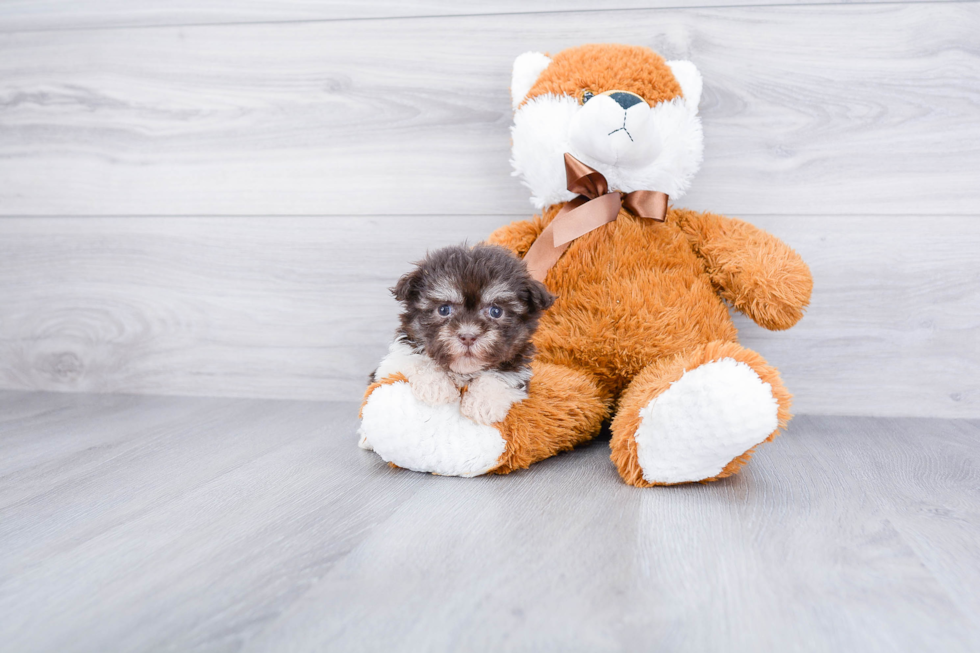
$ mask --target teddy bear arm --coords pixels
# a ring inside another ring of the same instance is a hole
[[[530,220],[516,221],[495,230],[487,239],[486,243],[502,246],[510,250],[522,259],[545,227],[539,215]]]
[[[746,222],[714,214],[680,210],[678,216],[680,225],[695,252],[703,259],[714,286],[722,297],[761,326],[771,330],[789,329],[800,320],[810,299],[813,283],[809,268],[796,252],[776,237]]]

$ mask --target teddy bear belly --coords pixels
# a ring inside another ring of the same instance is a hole
[[[693,270],[648,270],[640,273],[630,269],[631,276],[611,274],[604,282],[593,283],[584,282],[556,290],[560,300],[542,319],[535,341],[541,360],[565,365],[594,374],[604,389],[613,396],[618,395],[633,377],[649,364],[699,345],[716,340],[737,341],[737,333],[726,306],[714,291],[707,276]],[[608,279],[620,279],[615,284]]]

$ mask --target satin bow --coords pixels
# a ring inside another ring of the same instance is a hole
[[[543,281],[547,273],[573,240],[617,219],[621,208],[625,208],[638,217],[661,221],[665,221],[668,199],[668,195],[658,191],[639,190],[624,194],[619,191],[609,191],[607,181],[603,175],[566,152],[564,158],[568,190],[579,195],[564,205],[553,220],[549,223],[534,242],[524,258],[531,276],[539,281]]]

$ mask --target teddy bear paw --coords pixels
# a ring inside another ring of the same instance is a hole
[[[367,436],[364,432],[363,428],[359,428],[357,432],[358,438],[359,438],[358,445],[359,448],[369,451],[373,451],[373,446],[368,442]]]
[[[459,403],[428,404],[418,399],[409,384],[401,381],[380,386],[371,393],[362,409],[362,421],[359,433],[362,442],[369,445],[382,459],[403,468],[442,475],[471,477],[486,473],[499,466],[507,445],[500,432],[494,427],[475,423],[461,414]]]
[[[764,382],[749,365],[726,358],[704,364],[688,372],[640,410],[641,422],[635,433],[637,461],[647,482],[659,484],[672,484],[710,479],[720,474],[729,463],[766,439],[778,429],[778,404],[769,383]]]

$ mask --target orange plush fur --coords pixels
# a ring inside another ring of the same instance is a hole
[[[640,423],[639,410],[688,371],[704,363],[729,358],[748,364],[771,388],[777,401],[779,425],[784,429],[790,418],[791,397],[777,371],[754,352],[741,347],[725,301],[768,329],[788,329],[801,318],[813,286],[808,267],[794,251],[771,235],[744,222],[707,213],[671,208],[664,223],[638,218],[625,210],[611,223],[575,240],[544,279],[559,299],[544,316],[535,339],[539,362],[552,364],[549,378],[533,377],[527,407],[515,407],[503,425],[504,439],[523,441],[531,417],[524,415],[531,404],[548,405],[548,414],[535,417],[533,445],[511,444],[500,472],[527,465],[599,433],[599,420],[586,420],[591,431],[568,425],[566,416],[613,411],[611,457],[626,483],[648,487],[637,462],[634,434]],[[651,105],[681,95],[680,87],[662,58],[643,47],[593,45],[568,50],[556,56],[529,91],[528,98],[551,93],[578,97],[585,89],[597,93],[615,89],[639,94]],[[551,206],[530,221],[517,222],[495,231],[488,240],[523,256],[543,229],[559,212],[561,205]],[[579,386],[567,390],[553,380],[560,369],[595,384],[598,394],[583,393]],[[751,450],[732,460],[712,481],[736,473],[751,455]]]
[[[729,357],[747,364],[771,387],[778,402],[780,427],[789,422],[791,398],[777,372],[756,353],[737,345],[737,333],[722,297],[766,327],[784,329],[796,323],[808,301],[813,284],[807,266],[797,254],[774,237],[743,222],[691,211],[671,209],[664,223],[638,218],[623,210],[617,220],[574,241],[545,279],[546,285],[559,295],[554,306],[544,315],[535,338],[539,361],[559,366],[592,380],[600,392],[589,400],[535,375],[528,402],[547,403],[555,415],[616,407],[616,418],[612,424],[612,458],[627,483],[647,487],[637,465],[633,434],[639,424],[639,410],[685,372],[707,362]],[[487,239],[523,256],[540,231],[554,218],[561,206],[553,206],[529,222],[516,222],[495,232]],[[555,442],[586,441],[599,432],[600,422],[593,422],[591,433],[568,433],[563,418],[541,424],[536,433],[536,451],[562,450]],[[748,459],[749,451],[729,464],[714,480],[734,474]],[[516,459],[527,465],[548,456],[527,454],[512,457],[503,467],[510,472]],[[516,406],[504,424],[505,439],[518,414]]]
[[[359,418],[363,419],[363,410],[369,398],[376,389],[382,386],[400,382],[407,383],[408,381],[407,377],[401,373],[396,373],[371,383],[370,383],[364,393],[359,413]]]
[[[546,276],[545,283],[558,299],[542,318],[534,340],[538,353],[527,399],[516,405],[498,426],[507,447],[494,473],[509,473],[595,437],[604,421],[612,418],[611,457],[625,482],[637,486],[656,485],[643,478],[634,437],[641,421],[640,411],[689,371],[709,362],[730,359],[748,365],[771,389],[778,406],[778,426],[765,441],[771,440],[789,422],[791,398],[778,373],[761,356],[739,345],[728,305],[769,329],[788,329],[801,318],[813,288],[809,268],[793,250],[771,235],[743,221],[671,207],[664,222],[639,218],[622,208],[618,219],[574,240]],[[569,49],[555,56],[530,89],[527,98],[550,95],[580,98],[583,92],[628,91],[641,96],[650,106],[682,96],[681,86],[662,57],[645,48],[602,45]],[[555,204],[528,221],[515,222],[496,231],[487,239],[523,257],[546,225],[554,219],[563,204]],[[733,459],[710,481],[736,473],[752,454],[752,448]]]
[[[635,93],[652,105],[682,95],[681,87],[665,65],[663,58],[646,48],[637,46],[614,46],[594,44],[568,49],[556,56],[531,89],[524,101],[546,94],[580,97],[581,93],[587,90],[597,94],[614,89]]]

